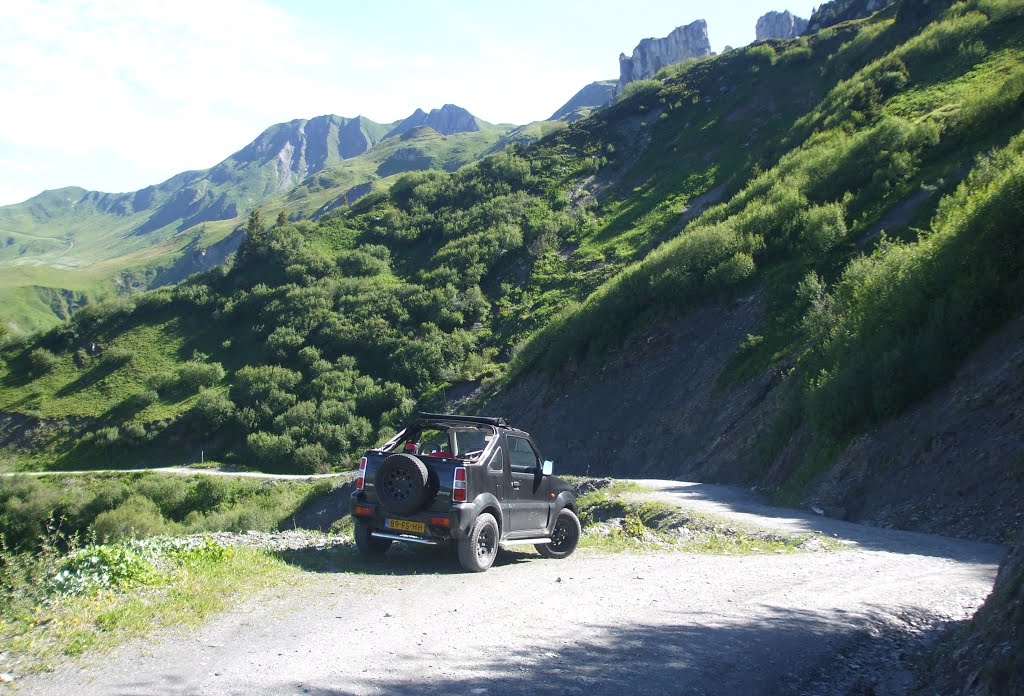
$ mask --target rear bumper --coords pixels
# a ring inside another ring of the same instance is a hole
[[[454,504],[446,511],[427,510],[410,515],[397,515],[390,513],[378,504],[367,501],[365,493],[360,490],[352,494],[350,509],[354,521],[368,525],[379,537],[402,541],[435,543],[464,538],[468,535],[479,512],[473,503]],[[425,530],[421,533],[390,528],[387,523],[389,519],[423,524]]]

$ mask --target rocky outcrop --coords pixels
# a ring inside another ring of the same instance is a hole
[[[610,102],[616,93],[617,80],[605,80],[591,83],[579,91],[568,101],[553,113],[547,120],[551,121],[560,120],[570,123],[586,116],[591,110],[604,106]]]
[[[770,11],[758,19],[756,25],[756,40],[777,39],[790,39],[800,36],[807,28],[809,20],[793,15],[787,10],[782,12]]]
[[[428,114],[419,108],[411,115],[396,126],[384,137],[388,138],[400,135],[417,127],[428,126],[443,135],[465,132],[475,132],[480,130],[479,122],[469,111],[452,104],[446,104],[439,109],[432,109]]]
[[[652,77],[663,68],[681,62],[687,59],[712,55],[707,30],[707,23],[703,20],[698,20],[690,24],[678,27],[664,39],[648,38],[641,41],[634,50],[630,57],[620,53],[620,76],[616,90],[620,91],[631,82]]]
[[[813,12],[808,22],[805,32],[812,33],[838,23],[866,17],[887,6],[893,4],[897,0],[832,0],[821,5]]]

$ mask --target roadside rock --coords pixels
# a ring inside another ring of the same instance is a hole
[[[191,537],[198,540],[209,538],[226,546],[239,546],[259,548],[270,551],[326,550],[340,546],[353,545],[353,540],[349,536],[329,535],[314,531],[297,529],[275,532],[250,531],[246,532],[215,532]]]

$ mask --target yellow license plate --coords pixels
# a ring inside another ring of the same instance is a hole
[[[412,521],[387,518],[385,521],[385,526],[390,529],[402,531],[421,533],[425,533],[425,523]]]

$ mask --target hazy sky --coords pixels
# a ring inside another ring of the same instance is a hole
[[[484,0],[393,0],[385,3],[285,0],[71,0],[63,1],[9,0],[0,5],[0,205],[22,201],[44,190],[71,185],[109,192],[131,191],[160,182],[183,170],[208,168],[244,146],[270,124],[329,113],[388,122],[403,118],[419,107],[428,110],[452,102],[491,122],[522,123],[546,118],[587,82],[618,77],[618,53],[629,53],[642,38],[664,36],[680,25],[705,18],[713,51],[752,42],[756,18],[770,10],[788,10],[806,19],[816,3],[802,0],[720,0],[716,2],[519,0],[515,3],[488,3]]]

